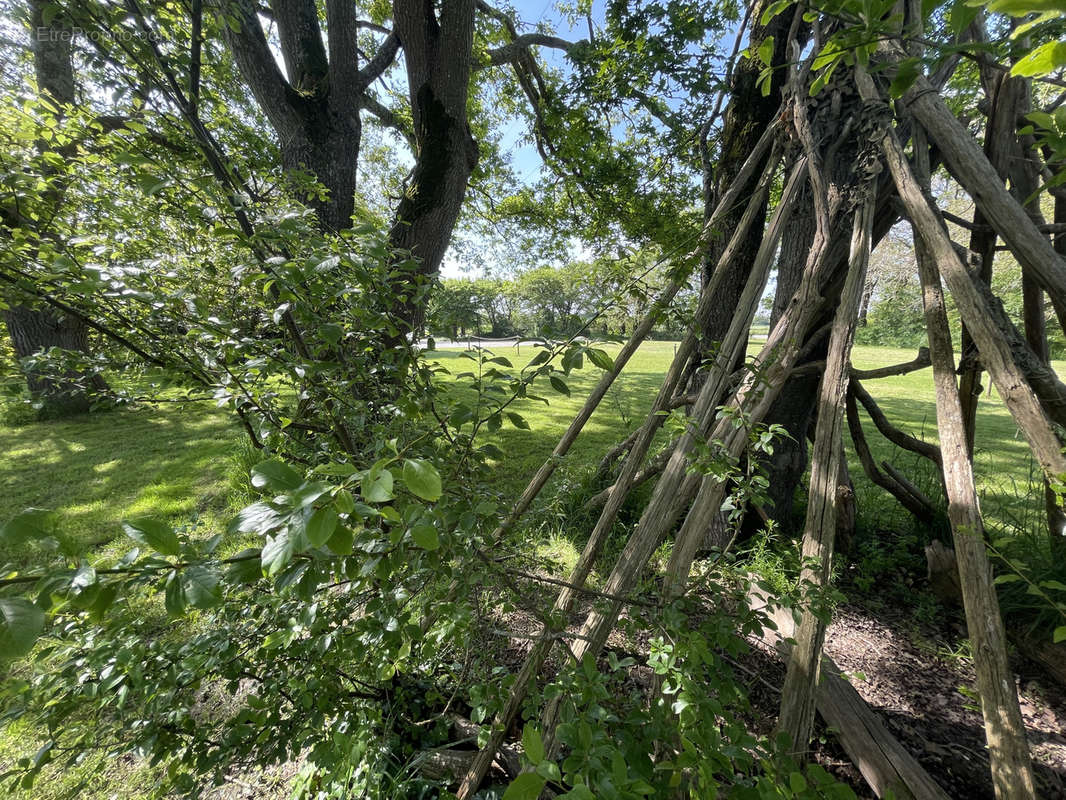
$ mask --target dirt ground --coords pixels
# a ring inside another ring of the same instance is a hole
[[[880,714],[882,721],[951,797],[981,800],[993,798],[982,720],[974,693],[975,677],[971,659],[953,652],[960,637],[961,620],[947,618],[941,628],[919,625],[902,610],[873,613],[855,604],[837,608],[827,634],[826,650],[866,702]],[[1038,668],[1019,656],[1013,662],[1040,796],[1049,800],[1066,800],[1066,692],[1045,679]],[[816,747],[816,759],[855,789],[861,798],[873,796],[837,744],[830,741]],[[779,660],[762,649],[752,653],[749,666],[771,685],[781,686],[785,672]],[[752,685],[753,703],[772,717],[780,697],[760,682]]]
[[[993,797],[982,719],[977,705],[973,664],[958,644],[966,637],[961,614],[946,613],[936,626],[916,622],[907,608],[871,611],[856,603],[836,608],[827,636],[826,651],[888,728],[951,797],[980,800]],[[1066,690],[1047,679],[1038,666],[1013,653],[1012,658],[1033,759],[1039,796],[1048,800],[1066,800]],[[785,665],[762,642],[752,639],[753,650],[737,663],[739,677],[747,676],[755,716],[750,723],[760,732],[769,733],[775,723]],[[866,799],[875,796],[834,738],[819,726],[813,746],[815,760]],[[502,660],[517,670],[540,626],[527,613],[508,613],[501,627],[513,633]],[[615,631],[608,647],[635,648]],[[549,681],[558,662],[545,668],[541,678]],[[579,611],[571,620],[578,625],[583,617]]]

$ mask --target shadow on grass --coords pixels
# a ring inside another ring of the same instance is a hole
[[[0,428],[0,447],[7,456],[0,464],[0,521],[5,521],[29,506],[56,510],[59,539],[68,553],[76,557],[121,535],[120,520],[137,515],[154,515],[185,522],[191,515],[220,510],[225,488],[223,482],[226,462],[240,435],[224,413],[202,405],[194,408],[171,406],[118,410],[10,428]],[[0,553],[0,559],[19,562],[29,553]]]

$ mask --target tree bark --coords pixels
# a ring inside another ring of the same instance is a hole
[[[773,119],[780,105],[780,93],[787,70],[782,67],[787,60],[786,47],[787,34],[792,15],[787,11],[778,14],[764,27],[759,18],[769,4],[768,0],[752,0],[749,48],[753,54],[768,37],[774,37],[774,48],[771,60],[776,67],[769,93],[764,95],[757,81],[764,66],[753,57],[743,57],[737,62],[729,88],[729,102],[725,111],[719,137],[719,150],[713,165],[704,163],[704,197],[705,219],[709,218],[725,191],[735,183],[739,170],[763,132]],[[764,204],[742,247],[739,258],[731,260],[727,267],[729,274],[719,290],[719,301],[711,304],[697,321],[701,335],[701,350],[707,354],[725,335],[762,238],[766,209]],[[710,241],[703,257],[702,284],[706,286],[729,240],[729,232],[735,230],[744,209],[738,206],[726,214],[720,226],[724,234]],[[753,177],[744,188],[755,186]]]
[[[418,260],[418,275],[436,274],[448,245],[466,191],[468,180],[479,159],[479,151],[467,121],[467,96],[471,72],[475,3],[471,0],[454,0],[442,4],[438,17],[432,2],[425,0],[393,0],[394,26],[404,51],[416,143],[419,151],[408,188],[397,207],[390,235],[391,246]],[[400,316],[410,331],[420,330],[424,314],[424,300],[417,289],[406,298]]]
[[[89,353],[88,328],[81,319],[54,311],[46,306],[23,304],[20,298],[12,297],[12,303],[3,313],[3,318],[11,338],[15,354],[24,366],[26,359],[55,347],[80,353]],[[30,35],[38,90],[60,107],[73,104],[76,98],[69,30],[58,13],[46,26],[43,12],[49,4],[43,0],[32,0],[29,4],[31,26]],[[29,390],[43,401],[42,413],[46,416],[59,416],[89,411],[92,393],[107,390],[107,385],[100,375],[69,371],[61,375],[39,376],[31,369],[25,371]],[[55,186],[50,192],[49,200],[58,208],[64,201],[63,186]],[[46,230],[37,230],[36,235],[46,239],[51,233]],[[20,220],[10,224],[22,224]]]

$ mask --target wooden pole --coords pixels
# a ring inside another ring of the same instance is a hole
[[[989,339],[995,338],[974,297],[979,297],[957,257],[943,225],[913,172],[893,131],[887,131],[882,141],[888,164],[915,231],[915,241],[936,391],[938,425],[949,506],[948,511],[956,550],[968,630],[975,656],[974,660],[996,796],[1002,800],[1036,798],[1028,746],[1013,677],[1006,655],[1006,638],[985,547],[983,523],[978,504],[955,373],[954,356],[938,269],[944,274],[994,380],[1010,372],[1009,353],[998,352]],[[914,150],[919,174],[928,181],[928,151],[923,132],[915,125]],[[862,98],[870,103],[881,100],[870,76],[858,68],[855,75]],[[1021,390],[1021,402],[1016,404],[1033,428],[1046,418],[1031,419],[1032,405]],[[1028,390],[1019,373],[1016,380]]]
[[[811,461],[811,479],[802,552],[805,565],[801,571],[801,585],[819,592],[828,585],[837,523],[840,464],[843,457],[842,433],[845,402],[849,381],[850,353],[870,254],[874,201],[868,194],[855,212],[848,273],[832,328],[818,404],[818,419]],[[795,644],[790,653],[785,681],[782,691],[778,730],[788,735],[794,753],[801,758],[807,749],[814,718],[815,698],[826,628],[825,617],[807,604],[804,609]]]
[[[666,410],[698,341],[695,331],[690,331],[677,351],[653,405],[623,463],[622,470],[579,559],[567,581],[570,585],[561,590],[554,604],[553,617],[564,617],[571,609],[577,594],[572,587],[583,586],[605,539],[632,485],[662,418],[660,412]],[[506,702],[494,720],[489,740],[473,760],[456,793],[460,799],[467,798],[475,792],[486,774],[511,722],[516,716],[529,689],[552,648],[554,631],[544,628],[516,676]],[[726,266],[735,257],[768,193],[779,159],[776,151],[768,162],[759,181],[710,281],[701,293],[700,308],[706,307],[712,302],[718,286],[727,273]]]

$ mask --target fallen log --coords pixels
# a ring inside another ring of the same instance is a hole
[[[946,800],[949,796],[933,779],[902,744],[885,728],[877,714],[842,675],[840,670],[828,656],[823,655],[818,686],[815,697],[816,711],[834,733],[844,750],[878,797],[894,796],[900,800],[924,800],[929,799]],[[762,610],[773,622],[778,629],[764,628],[762,640],[787,659],[791,646],[787,641],[793,637],[796,627],[792,610],[781,606],[754,585],[749,592],[747,601],[752,610]]]

